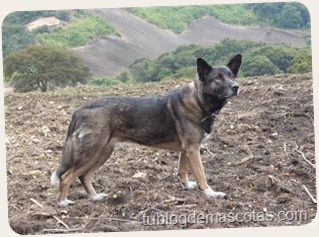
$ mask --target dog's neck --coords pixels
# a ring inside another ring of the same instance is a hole
[[[195,81],[194,83],[195,87],[195,98],[198,105],[201,109],[206,115],[207,116],[211,116],[216,117],[227,102],[227,100],[225,99],[219,99],[221,98],[206,95],[206,97],[204,93],[200,93],[200,90],[198,85]]]

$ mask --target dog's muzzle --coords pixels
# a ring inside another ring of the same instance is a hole
[[[234,95],[238,96],[239,94],[239,90],[240,92],[239,87],[238,85],[233,85],[231,88],[234,94]]]

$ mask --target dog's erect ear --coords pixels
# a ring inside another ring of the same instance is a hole
[[[204,59],[200,58],[198,58],[197,61],[197,70],[199,78],[202,81],[204,81],[206,76],[207,76],[210,71],[211,71],[212,67],[208,65],[208,64]]]
[[[239,69],[241,65],[242,59],[242,55],[240,54],[238,54],[234,56],[227,65],[227,67],[231,70],[235,77],[237,76]]]

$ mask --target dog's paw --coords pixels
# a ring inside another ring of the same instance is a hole
[[[108,195],[104,193],[101,193],[97,194],[93,196],[90,197],[93,202],[96,202],[101,201],[107,197]]]
[[[192,190],[197,188],[197,183],[194,181],[189,181],[185,186],[184,184],[184,189]]]
[[[210,187],[204,190],[204,194],[209,198],[222,198],[226,196],[226,194],[222,192],[216,192],[212,189]]]
[[[64,207],[69,206],[67,205],[72,205],[76,204],[72,201],[67,199],[60,201],[58,203],[59,206]]]

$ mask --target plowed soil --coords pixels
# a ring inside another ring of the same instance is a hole
[[[221,113],[215,124],[215,129],[210,139],[205,142],[201,152],[208,182],[212,189],[228,193],[226,199],[209,199],[199,190],[183,190],[177,177],[178,153],[138,146],[122,147],[117,148],[112,156],[96,174],[94,178],[94,185],[98,192],[104,192],[109,195],[103,202],[95,203],[90,201],[78,180],[71,187],[69,197],[76,204],[68,207],[58,207],[57,198],[58,185],[52,186],[49,180],[51,174],[58,165],[72,111],[78,106],[90,100],[103,95],[121,95],[142,96],[164,93],[189,81],[185,80],[98,88],[82,86],[44,93],[35,92],[24,94],[13,93],[5,95],[6,150],[8,191],[9,223],[13,230],[20,234],[111,232],[126,231],[212,228],[303,225],[309,223],[315,218],[317,207],[312,198],[316,198],[314,124],[313,103],[312,75],[280,75],[269,77],[238,79],[242,90],[239,96],[230,100]],[[210,222],[209,215],[214,215]]]

